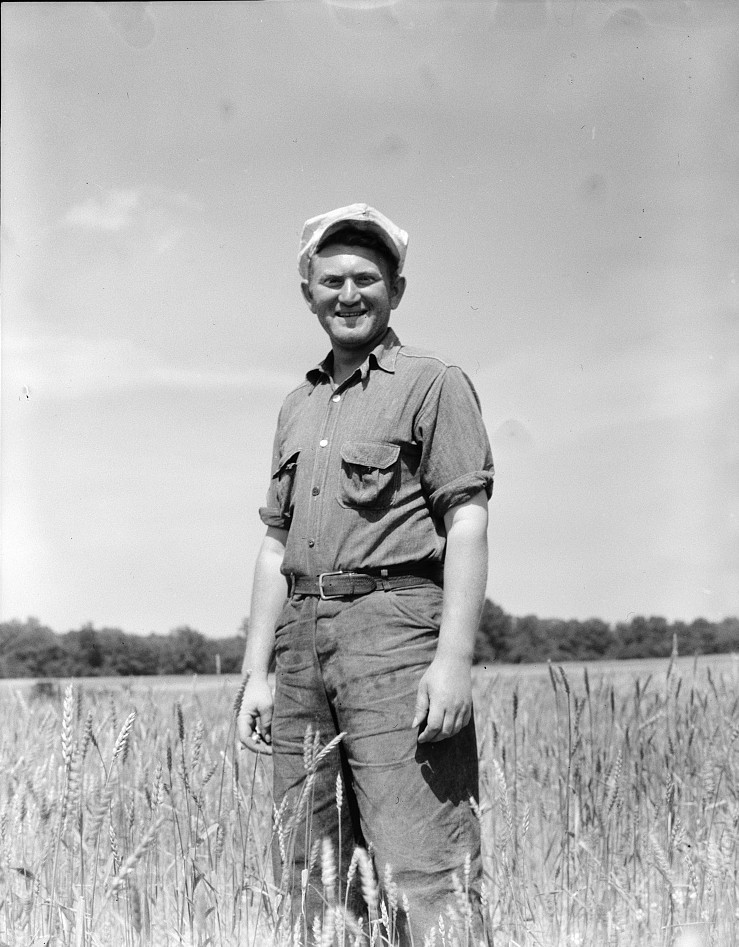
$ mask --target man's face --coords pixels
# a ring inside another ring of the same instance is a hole
[[[372,249],[344,244],[328,244],[313,256],[310,278],[302,283],[302,290],[310,308],[317,316],[321,325],[328,334],[333,346],[341,349],[355,350],[370,346],[380,340],[388,327],[391,312],[400,303],[405,287],[404,277],[398,277],[392,284],[388,265],[381,254]]]

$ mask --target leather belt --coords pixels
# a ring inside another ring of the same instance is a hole
[[[415,567],[409,566],[394,568],[361,571],[343,571],[325,572],[315,576],[300,576],[292,574],[288,578],[290,586],[290,596],[295,594],[319,597],[323,600],[339,598],[363,596],[379,589],[385,590],[416,587],[431,582],[442,584],[443,568],[440,564],[427,567]]]

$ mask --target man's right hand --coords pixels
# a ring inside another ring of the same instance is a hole
[[[271,736],[271,726],[274,700],[271,689],[266,678],[252,676],[246,685],[237,722],[239,739],[242,745],[251,751],[272,755]]]

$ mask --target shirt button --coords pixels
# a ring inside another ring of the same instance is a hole
[[[319,446],[323,447],[327,446],[328,442],[328,440],[327,439],[323,439],[319,442]]]
[[[313,539],[309,539],[307,545],[311,548],[313,548],[315,544],[315,542]]]
[[[312,495],[317,497],[320,493],[320,488],[316,486],[312,488]]]
[[[332,401],[335,402],[339,402],[341,399],[341,395],[337,394],[332,397]]]

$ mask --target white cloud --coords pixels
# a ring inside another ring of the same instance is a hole
[[[284,371],[255,367],[242,372],[204,370],[186,365],[170,365],[156,352],[137,345],[126,339],[95,339],[68,336],[6,339],[3,345],[6,391],[31,394],[35,398],[73,398],[116,391],[150,389],[189,390],[257,389],[286,393],[300,381],[300,375]]]
[[[140,205],[141,199],[138,191],[130,189],[106,191],[96,198],[89,198],[85,201],[70,208],[64,218],[64,223],[70,227],[114,233],[130,227],[134,221],[134,213]]]
[[[564,353],[557,350],[526,349],[474,375],[475,386],[482,400],[486,418],[493,430],[507,418],[517,418],[540,447],[620,426],[675,419],[687,421],[709,415],[724,416],[728,407],[735,404],[739,385],[739,363],[727,352],[674,347],[652,344],[641,347],[634,345],[620,352]]]
[[[143,49],[147,47],[155,40],[157,32],[157,25],[154,4],[149,2],[136,2],[136,0],[126,0],[126,2],[97,2],[92,5],[95,12],[107,22],[111,30],[127,45],[136,49]]]
[[[100,188],[98,194],[70,207],[60,220],[61,228],[89,233],[114,235],[125,233],[133,239],[131,246],[137,248],[144,257],[155,260],[173,250],[182,237],[187,225],[187,220],[202,213],[204,206],[185,192],[156,187],[147,189],[121,188],[105,190]]]

